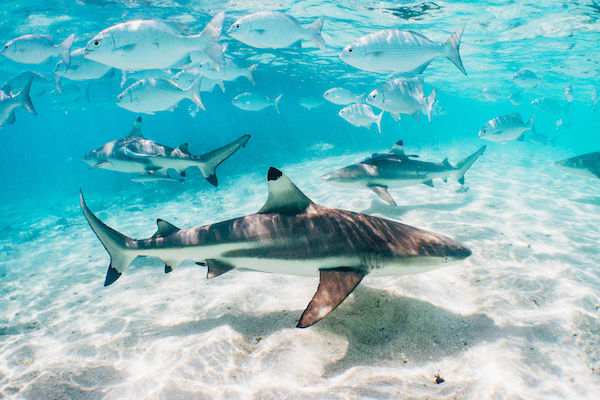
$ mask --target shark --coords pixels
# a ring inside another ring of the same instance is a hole
[[[162,180],[172,180],[168,173],[170,169],[175,170],[181,177],[185,179],[187,169],[191,167],[199,168],[204,178],[214,186],[218,186],[218,181],[215,170],[217,166],[247,144],[251,135],[244,135],[233,142],[197,157],[189,152],[187,142],[176,148],[169,147],[144,138],[142,132],[142,118],[138,117],[128,136],[120,139],[109,142],[84,155],[83,160],[93,168],[100,168],[127,173],[135,173],[140,174],[132,179],[139,181]]]
[[[106,225],[90,211],[80,190],[80,206],[88,223],[111,257],[103,286],[112,285],[125,271],[133,260],[140,256],[155,257],[165,262],[165,273],[171,272],[186,259],[207,266],[207,279],[213,279],[234,269],[244,269],[272,273],[319,277],[318,289],[299,319],[297,328],[309,327],[328,315],[349,295],[365,276],[380,276],[414,274],[429,271],[469,257],[472,251],[461,243],[442,235],[374,216],[319,205],[310,200],[281,170],[271,167],[267,173],[268,191],[267,200],[257,213],[193,228],[181,229],[162,219],[157,220],[158,229],[154,235],[146,239],[133,239]]]
[[[600,152],[592,152],[556,162],[556,165],[573,174],[583,176],[600,178]]]
[[[418,160],[419,156],[414,154],[409,155],[405,154],[403,141],[399,140],[393,147],[389,153],[375,153],[361,162],[342,168],[321,177],[325,181],[341,186],[360,187],[367,187],[384,201],[393,206],[398,205],[388,192],[389,187],[402,187],[423,184],[433,187],[433,179],[439,178],[445,181],[450,176],[455,176],[460,184],[465,185],[464,174],[484,152],[487,146],[483,146],[453,167],[446,157],[441,163],[437,163]]]

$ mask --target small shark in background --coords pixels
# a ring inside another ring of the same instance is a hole
[[[456,177],[459,183],[464,184],[464,174],[485,150],[487,146],[483,146],[455,166],[450,164],[447,158],[440,163],[427,162],[417,160],[418,155],[405,155],[403,147],[403,141],[399,140],[393,147],[390,153],[376,153],[360,162],[335,171],[322,177],[326,181],[343,186],[360,187],[367,187],[383,200],[393,206],[398,205],[387,191],[389,187],[402,187],[423,184],[433,187],[433,179],[439,178],[445,180],[452,175]]]
[[[215,172],[216,167],[242,147],[245,147],[251,135],[244,135],[233,142],[210,152],[200,156],[192,155],[188,150],[188,144],[185,143],[176,148],[165,146],[143,137],[142,132],[142,118],[138,117],[130,133],[127,137],[109,142],[98,148],[84,155],[83,160],[94,168],[102,168],[121,172],[143,174],[137,178],[152,176],[171,179],[168,173],[169,169],[175,170],[180,176],[185,178],[185,171],[190,167],[198,167],[206,180],[216,187],[218,182]]]
[[[556,165],[564,169],[568,172],[573,174],[582,176],[600,178],[600,152],[592,152],[556,162]]]
[[[80,206],[90,226],[110,255],[110,261],[104,285],[109,285],[117,280],[137,256],[157,257],[165,262],[165,272],[170,272],[185,260],[206,260],[197,264],[208,266],[207,278],[214,278],[235,268],[244,268],[264,272],[306,276],[319,275],[320,280],[316,293],[300,318],[297,327],[304,328],[313,325],[334,310],[354,289],[366,275],[377,276],[415,274],[439,268],[452,261],[466,259],[472,252],[463,245],[447,237],[388,220],[363,214],[321,206],[314,203],[305,195],[278,169],[271,167],[268,173],[268,197],[265,204],[257,213],[196,228],[180,229],[161,219],[157,220],[158,230],[151,238],[139,240],[130,238],[107,226],[91,212],[80,193]]]

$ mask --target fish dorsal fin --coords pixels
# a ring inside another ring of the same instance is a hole
[[[275,168],[271,167],[268,172],[268,197],[266,202],[262,208],[257,212],[260,214],[274,213],[287,214],[298,214],[304,212],[305,209],[312,204],[312,201],[299,190],[290,179],[279,170]]]
[[[450,167],[452,167],[452,166],[449,162],[448,158],[445,158],[442,162],[443,165]]]
[[[178,148],[182,153],[189,154],[188,145],[188,143],[183,143],[183,144],[178,147]]]
[[[401,155],[405,155],[404,150],[403,140],[400,140],[392,147],[391,152],[394,154]]]
[[[129,137],[138,137],[143,138],[142,129],[142,120],[141,116],[139,116],[134,123],[134,124],[128,136]]]
[[[154,237],[159,236],[164,236],[162,237],[168,236],[181,230],[177,227],[173,225],[168,222],[161,219],[157,219],[157,223],[158,229],[156,233],[155,232]]]

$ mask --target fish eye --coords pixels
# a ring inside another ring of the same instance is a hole
[[[348,52],[352,53],[350,52],[352,52],[352,48],[351,48],[347,50],[349,51]]]
[[[123,96],[121,94],[119,97],[120,100],[123,100]]]
[[[94,44],[96,46],[97,46],[101,43],[99,41],[95,41]]]
[[[376,94],[373,94],[372,97],[375,98],[376,96]]]
[[[236,28],[239,28],[241,26],[238,24],[237,23]]]

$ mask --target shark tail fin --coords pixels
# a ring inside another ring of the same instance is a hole
[[[216,63],[220,65],[226,64],[223,52],[223,48],[219,41],[222,31],[225,14],[223,11],[215,15],[200,34],[190,37],[194,40],[198,40],[202,50]]]
[[[274,106],[278,114],[280,114],[279,105],[279,103],[283,95],[284,94],[281,94],[275,98],[274,101]]]
[[[445,53],[445,57],[449,59],[453,64],[455,64],[464,75],[468,75],[467,74],[464,67],[459,53],[460,43],[461,37],[464,30],[464,26],[462,26],[457,29],[455,33],[450,36],[442,45]]]
[[[128,248],[128,243],[133,240],[106,225],[101,221],[90,211],[85,202],[82,192],[80,190],[80,206],[87,221],[92,229],[107,251],[110,256],[110,262],[106,276],[104,286],[108,286],[116,281],[138,255],[134,250]]]
[[[188,98],[192,101],[201,109],[205,111],[205,107],[202,102],[200,95],[201,83],[201,77],[200,77],[195,80],[195,81],[192,85],[192,86],[187,89],[186,90]]]
[[[381,133],[381,122],[384,112],[383,110],[377,117],[376,115],[376,122],[375,120],[378,130],[378,132]]]
[[[37,113],[32,102],[30,95],[30,91],[32,83],[35,77],[31,77],[30,79],[23,89],[18,95],[20,99],[22,105],[32,114],[37,115]]]
[[[254,72],[258,66],[258,64],[253,64],[247,69],[246,74],[247,79],[254,85],[255,85],[254,74]]]
[[[60,56],[63,61],[68,68],[70,65],[71,59],[70,54],[72,46],[74,41],[75,36],[76,35],[72,34],[68,37],[59,45],[60,49]]]
[[[198,166],[205,179],[214,186],[218,186],[218,182],[216,174],[216,168],[224,161],[242,147],[245,147],[251,135],[244,135],[233,142],[210,152],[199,157],[198,162]]]
[[[429,123],[430,121],[431,123],[431,115],[434,104],[436,100],[437,89],[436,91],[435,87],[427,98],[425,106],[426,106],[426,110]]]
[[[475,152],[457,164],[456,169],[456,176],[459,183],[464,185],[464,176],[466,172],[484,152],[487,146],[484,145]]]
[[[322,16],[309,25],[310,39],[319,49],[324,50],[326,49],[326,45],[321,33],[324,21],[323,17]]]

